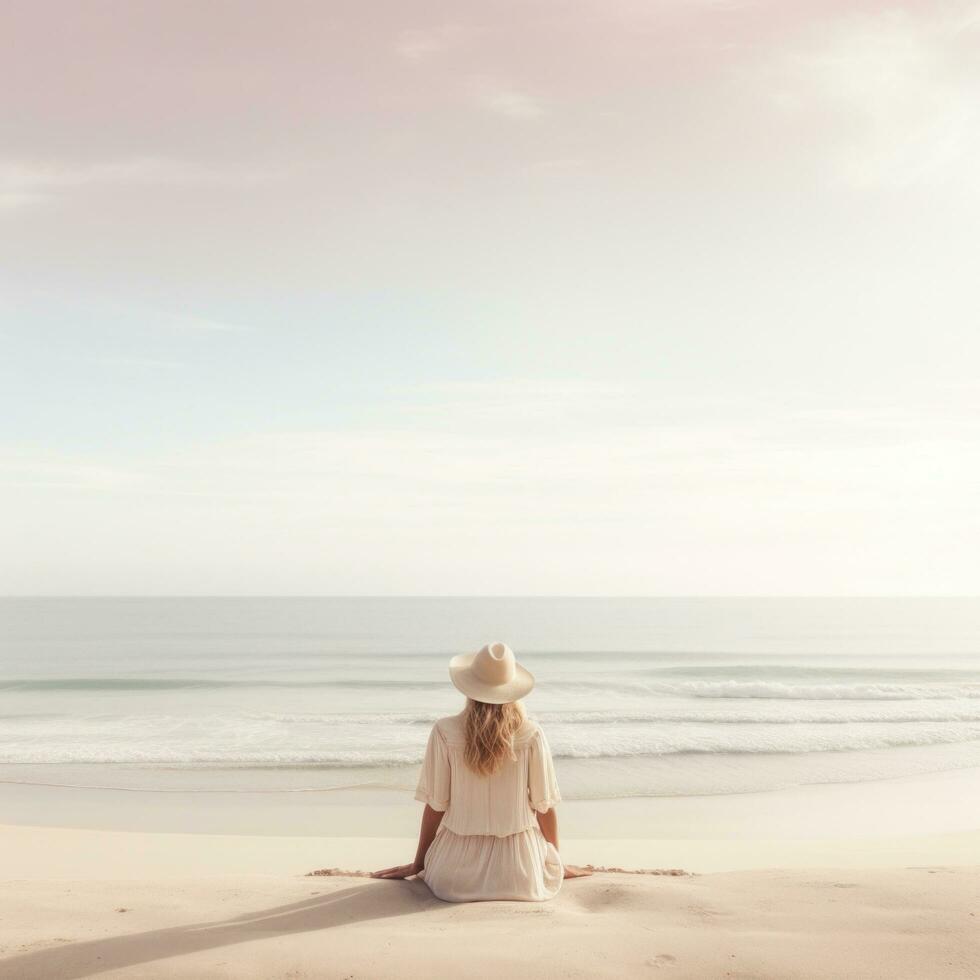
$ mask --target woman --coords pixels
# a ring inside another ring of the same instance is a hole
[[[488,900],[545,901],[558,893],[564,878],[580,877],[592,872],[563,865],[559,855],[557,818],[554,808],[560,798],[549,746],[539,725],[527,719],[520,700],[532,690],[535,678],[517,662],[507,644],[497,642],[485,646],[476,654],[454,656],[449,667],[452,682],[468,699],[461,713],[438,720],[431,730],[415,798],[426,803],[414,862],[374,873],[374,877],[396,879],[418,875],[438,898],[452,902]]]

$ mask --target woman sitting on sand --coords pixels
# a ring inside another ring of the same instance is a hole
[[[486,645],[477,654],[454,656],[449,666],[452,682],[468,699],[461,713],[438,720],[431,730],[415,798],[425,803],[415,861],[374,873],[374,877],[396,879],[418,875],[438,898],[452,902],[488,900],[544,901],[557,895],[564,878],[585,876],[592,872],[563,865],[558,850],[558,828],[555,807],[560,797],[549,747],[540,725],[527,719],[521,699],[533,689],[534,677],[518,663],[509,647],[499,642]]]

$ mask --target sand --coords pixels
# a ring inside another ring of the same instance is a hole
[[[18,826],[0,828],[0,978],[50,980],[81,977],[230,978],[583,977],[732,977],[977,978],[980,970],[980,835],[967,833],[892,840],[877,854],[882,841],[775,841],[767,861],[765,841],[687,841],[684,855],[695,875],[603,874],[567,882],[554,902],[451,905],[435,900],[420,881],[391,882],[353,876],[309,877],[307,872],[348,860],[347,871],[380,866],[404,858],[406,840],[175,834]],[[632,852],[636,868],[671,850],[670,842],[574,841],[562,845],[569,860],[619,863],[612,855]],[[787,854],[814,867],[775,866]],[[754,870],[719,870],[748,863]]]

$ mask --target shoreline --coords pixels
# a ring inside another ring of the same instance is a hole
[[[562,839],[691,840],[793,840],[823,838],[895,838],[970,832],[980,827],[980,767],[854,783],[807,784],[764,792],[561,801],[558,808]],[[266,791],[213,792],[84,787],[0,781],[0,813],[5,824],[158,833],[347,838],[414,838],[422,809],[408,792],[388,788],[328,790],[324,792]]]
[[[126,772],[129,777],[141,770],[128,763],[0,763],[0,785],[36,786],[84,790],[160,794],[176,793],[201,794],[248,794],[265,795],[288,794],[327,794],[347,792],[381,792],[396,795],[412,792],[420,764],[406,765],[400,768],[403,778],[391,783],[375,779],[359,779],[354,782],[315,786],[252,786],[148,785],[116,783],[98,784],[73,780],[69,774],[85,771],[106,772]],[[569,802],[597,802],[626,799],[706,798],[764,794],[812,787],[891,783],[911,780],[941,778],[980,769],[980,765],[970,761],[946,766],[888,774],[800,780],[791,784],[748,788],[726,788],[713,791],[612,793],[607,795],[565,797]],[[156,770],[185,778],[192,773],[197,778],[236,771],[248,771],[247,767],[185,768],[161,766]],[[46,769],[64,774],[61,780],[36,778]],[[797,752],[771,753],[769,757],[798,758]],[[577,759],[576,763],[602,763],[602,759]],[[32,774],[26,778],[15,778],[11,775],[20,771]],[[559,764],[567,765],[567,760],[559,760]]]

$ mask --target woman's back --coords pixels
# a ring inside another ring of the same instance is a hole
[[[543,813],[560,801],[560,797],[550,749],[543,731],[535,721],[526,719],[513,737],[513,758],[505,757],[492,776],[475,773],[465,762],[466,736],[466,712],[465,708],[460,714],[445,717],[436,722],[430,733],[415,798],[444,813],[443,823],[450,831],[465,835],[477,834],[503,837],[536,827],[535,810]]]

